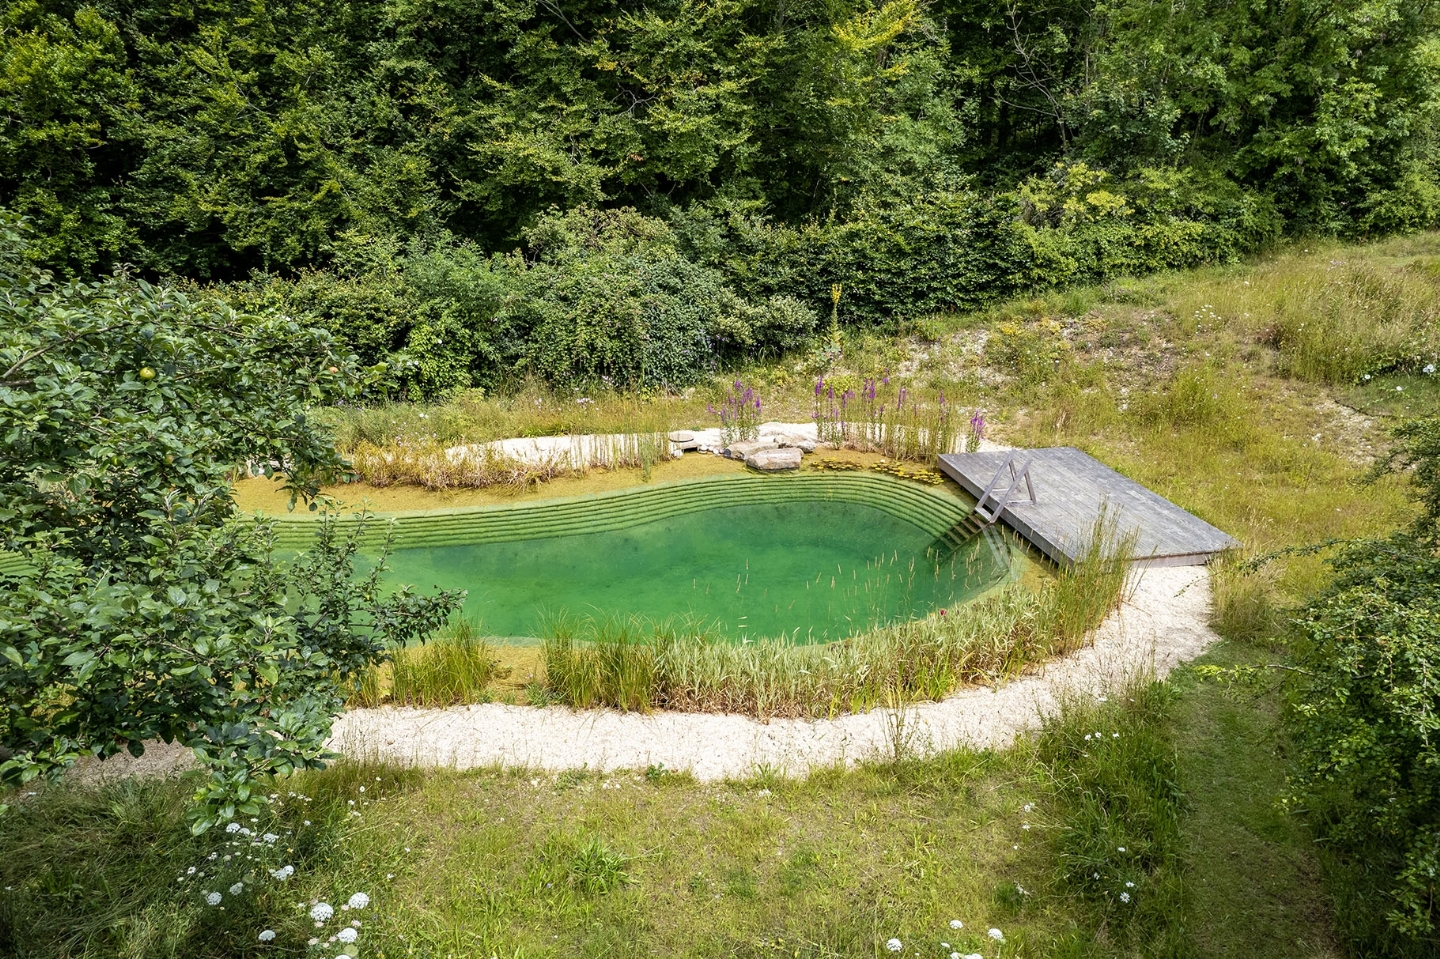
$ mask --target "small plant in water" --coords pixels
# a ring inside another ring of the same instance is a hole
[[[723,442],[727,445],[744,440],[752,440],[757,437],[762,410],[762,401],[752,388],[745,386],[737,379],[717,410],[713,404],[706,407],[710,413],[719,417]]]

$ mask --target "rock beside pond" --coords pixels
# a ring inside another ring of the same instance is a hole
[[[759,451],[773,449],[778,445],[772,437],[762,438],[763,439],[737,441],[729,445],[724,451],[724,455],[730,458],[738,460],[747,460],[750,455]]]
[[[755,469],[769,472],[796,469],[800,467],[802,458],[802,451],[796,447],[777,448],[771,447],[752,451],[743,458],[746,465]]]
[[[780,434],[775,437],[777,445],[783,448],[796,448],[805,453],[813,453],[817,446],[817,441],[813,438],[799,434]]]
[[[700,440],[693,432],[684,430],[678,430],[668,433],[669,442],[680,451],[688,451],[698,449],[700,445]]]

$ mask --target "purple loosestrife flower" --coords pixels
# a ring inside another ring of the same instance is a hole
[[[818,398],[822,394],[822,390],[824,386],[824,380],[821,376],[817,381],[815,388],[815,396]]]

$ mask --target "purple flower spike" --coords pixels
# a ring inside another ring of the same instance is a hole
[[[823,376],[822,378],[818,379],[815,388],[815,396],[818,397],[821,395],[824,384]]]
[[[760,412],[761,409],[761,400],[758,396],[755,399],[755,409]]]

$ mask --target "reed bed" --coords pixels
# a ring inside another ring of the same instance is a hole
[[[665,432],[628,433],[629,434],[572,437],[569,446],[534,456],[518,456],[498,446],[487,444],[451,447],[432,439],[402,440],[384,448],[364,441],[347,453],[355,477],[374,486],[414,485],[433,490],[497,487],[523,490],[561,476],[581,476],[591,469],[640,468],[648,474],[655,464],[671,456]]]
[[[552,624],[542,650],[547,686],[558,700],[580,708],[603,706],[639,711],[658,708],[691,711],[740,713],[760,717],[824,717],[893,704],[897,697],[909,702],[939,699],[965,685],[994,682],[1019,675],[1027,665],[1079,649],[1089,632],[1121,601],[1131,544],[1110,526],[1098,526],[1090,550],[1080,561],[1037,590],[1013,584],[979,600],[917,620],[878,628],[840,642],[802,646],[779,637],[737,644],[692,621],[650,622],[641,619],[567,620]]]

